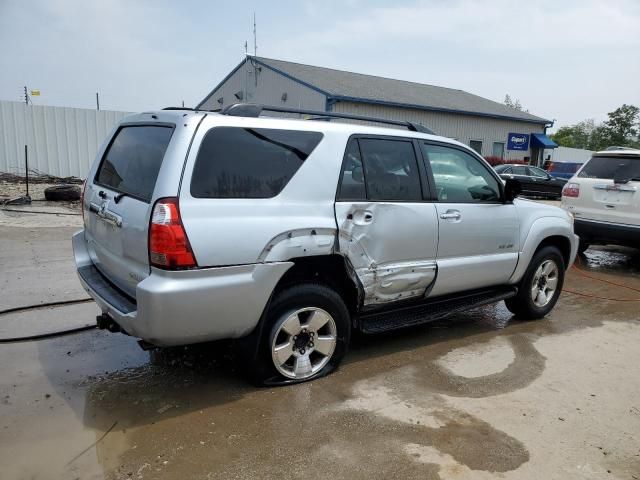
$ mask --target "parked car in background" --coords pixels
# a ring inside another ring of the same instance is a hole
[[[548,173],[554,177],[561,178],[567,180],[569,179],[582,167],[583,163],[573,162],[558,162],[550,161],[545,163],[545,169]]]
[[[513,164],[503,164],[495,167],[496,172],[504,179],[510,179],[515,180],[520,184],[523,196],[527,196],[542,197],[558,199],[561,197],[562,190],[567,180],[552,176],[540,168],[527,165]]]
[[[573,176],[565,186],[562,196],[562,206],[574,216],[574,228],[580,239],[579,251],[583,252],[592,244],[613,244],[640,248],[640,150],[623,148],[595,152],[592,157],[577,174]]]
[[[565,272],[575,259],[578,243],[569,214],[560,208],[515,198],[516,184],[502,179],[475,151],[455,140],[430,134],[424,126],[395,122],[408,130],[309,120],[260,117],[262,111],[308,113],[310,111],[237,104],[218,112],[179,110],[148,112],[124,118],[101,148],[87,178],[82,203],[84,229],[73,236],[73,248],[80,282],[102,310],[97,326],[142,338],[144,347],[180,345],[237,338],[242,360],[257,383],[264,384],[304,381],[324,375],[336,367],[346,353],[352,332],[381,333],[438,319],[463,310],[504,300],[508,309],[523,319],[541,318],[552,310],[561,292]],[[332,113],[312,112],[313,117],[327,118]],[[367,119],[387,124],[391,120]]]

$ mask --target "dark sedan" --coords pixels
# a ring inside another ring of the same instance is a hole
[[[521,186],[523,196],[529,196],[555,198],[560,198],[562,190],[568,180],[552,176],[540,168],[527,165],[511,164],[504,164],[495,167],[496,172],[504,179],[510,179],[517,180]]]

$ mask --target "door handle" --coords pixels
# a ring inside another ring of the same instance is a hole
[[[373,213],[367,210],[357,210],[347,215],[347,219],[353,221],[357,225],[367,225],[373,222],[374,217]]]
[[[440,214],[440,218],[444,220],[460,220],[462,214],[458,211],[452,210],[448,210],[447,212]]]

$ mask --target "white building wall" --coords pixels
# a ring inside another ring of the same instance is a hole
[[[584,163],[590,159],[594,152],[589,150],[565,147],[561,146],[552,150],[546,150],[544,155],[551,154],[551,160],[555,162],[582,163]]]
[[[0,171],[24,175],[24,145],[28,146],[29,168],[33,170],[60,177],[72,176],[85,178],[99,147],[117,122],[130,113],[124,112],[45,106],[28,106],[21,102],[0,101]]]
[[[409,109],[380,105],[338,101],[333,106],[332,111],[337,112],[354,114],[420,123],[433,130],[436,134],[455,139],[469,146],[471,140],[482,140],[482,156],[489,156],[493,155],[493,142],[504,142],[504,158],[510,160],[521,160],[531,155],[531,151],[506,151],[508,133],[542,133],[544,129],[543,125],[523,122],[441,112],[432,112],[415,109]]]
[[[324,111],[326,106],[326,97],[322,94],[297,82],[275,72],[264,66],[259,65],[256,78],[256,71],[251,62],[247,62],[235,72],[199,107],[205,109],[216,109],[240,102],[261,104],[294,108],[300,108]],[[238,92],[243,92],[243,100],[236,98],[234,94]],[[281,99],[286,92],[286,101]],[[222,104],[218,101],[222,97]]]

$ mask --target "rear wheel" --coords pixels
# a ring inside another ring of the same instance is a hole
[[[526,319],[538,319],[543,317],[553,309],[562,290],[565,270],[563,258],[560,251],[556,247],[548,246],[536,252],[519,286],[518,294],[514,297],[505,300],[506,307],[517,316]]]
[[[260,342],[260,355],[254,378],[261,385],[302,382],[323,376],[335,369],[346,353],[350,337],[350,328],[349,313],[340,295],[329,287],[319,284],[307,283],[288,288],[277,294],[272,302],[267,315],[265,333]]]

